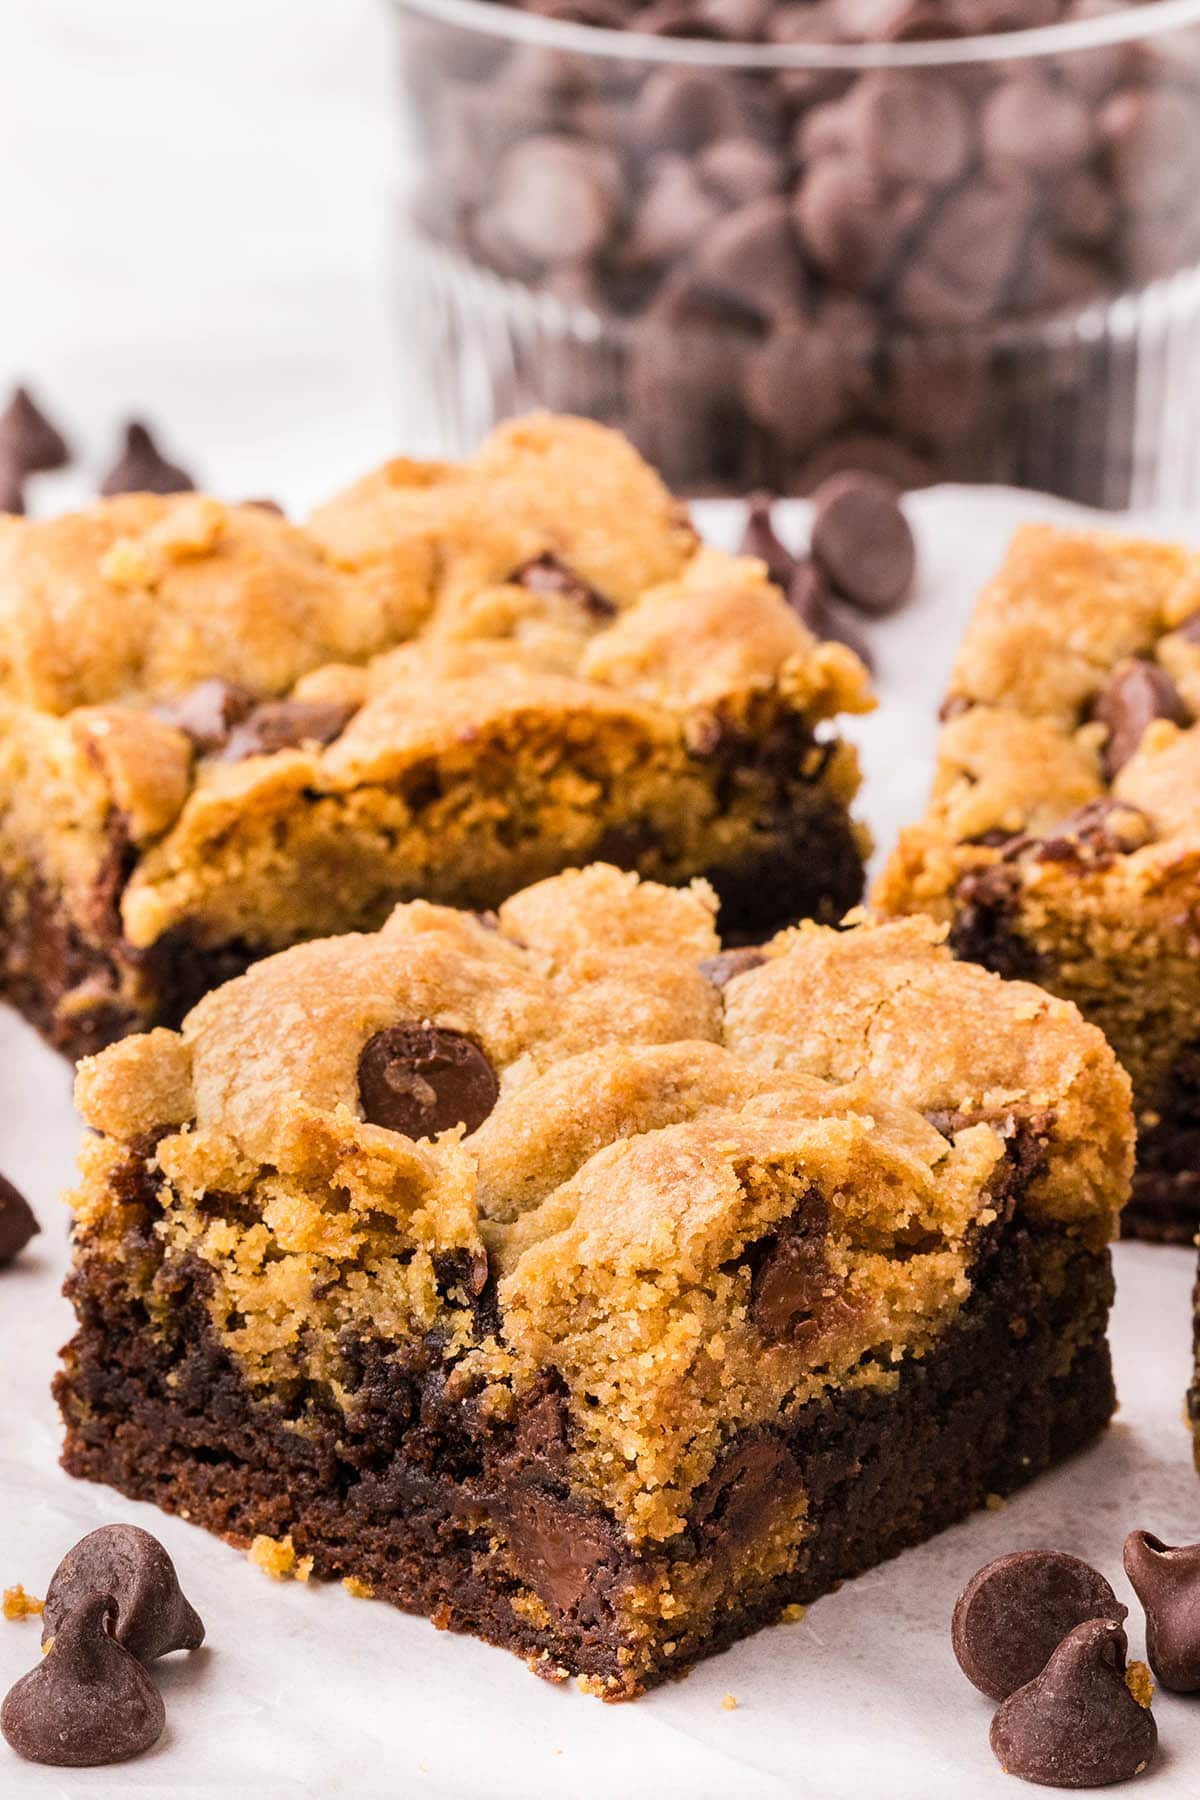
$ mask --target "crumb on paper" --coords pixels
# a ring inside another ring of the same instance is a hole
[[[27,1593],[19,1583],[4,1589],[0,1609],[6,1621],[16,1621],[43,1614],[43,1601]]]
[[[739,1703],[735,1695],[731,1693],[726,1693],[723,1697],[721,1703],[722,1709],[726,1711],[730,1711],[734,1710],[738,1707]]]
[[[1131,1695],[1142,1708],[1149,1709],[1152,1701],[1154,1685],[1150,1670],[1144,1662],[1134,1661],[1129,1664],[1125,1673],[1125,1683]]]
[[[1007,1508],[1008,1502],[1005,1497],[995,1492],[986,1494],[985,1505],[988,1511],[999,1511]]]
[[[350,1575],[342,1578],[341,1585],[348,1594],[355,1598],[370,1599],[374,1598],[374,1588],[366,1581],[356,1575]]]
[[[807,1606],[797,1603],[790,1603],[783,1607],[779,1615],[780,1622],[787,1623],[796,1623],[804,1619],[807,1613]]]
[[[303,1584],[309,1580],[314,1564],[313,1556],[298,1557],[291,1534],[277,1540],[261,1534],[254,1538],[247,1554],[250,1561],[274,1580],[293,1579]]]

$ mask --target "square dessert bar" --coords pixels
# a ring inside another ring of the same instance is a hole
[[[1200,1225],[1200,725],[1200,558],[1180,548],[1095,532],[1033,527],[1019,533],[1001,570],[979,600],[948,683],[931,800],[924,821],[903,832],[873,896],[885,915],[923,911],[946,923],[956,953],[1069,998],[1103,1030],[1132,1078],[1139,1137],[1137,1171],[1125,1229],[1146,1237],[1191,1240]]]
[[[756,939],[803,915],[834,919],[861,897],[865,832],[849,818],[858,765],[828,721],[871,706],[863,667],[846,647],[811,637],[757,561],[701,548],[680,505],[620,436],[584,421],[538,416],[505,426],[463,467],[395,461],[295,527],[267,510],[194,496],[127,495],[49,522],[0,519],[0,990],[60,1048],[77,1056],[134,1029],[178,1021],[197,997],[259,957],[309,937],[380,926],[395,903],[417,897],[487,909],[530,882],[598,857],[670,883],[706,874],[722,897],[729,931]]]
[[[166,1507],[242,1545],[264,1535],[314,1571],[514,1650],[552,1680],[574,1674],[607,1698],[629,1697],[1027,1480],[1101,1431],[1115,1402],[1105,1332],[1112,1287],[1108,1243],[1128,1188],[1133,1138],[1127,1079],[1101,1034],[1064,1001],[952,959],[927,920],[837,931],[809,923],[756,950],[720,951],[710,887],[667,888],[597,865],[513,895],[491,920],[418,901],[398,907],[380,932],[305,943],[264,961],[203,999],[181,1028],[129,1038],[80,1066],[77,1097],[85,1123],[70,1292],[79,1321],[58,1382],[68,1470]]]

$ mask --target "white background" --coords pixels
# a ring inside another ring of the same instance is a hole
[[[1188,1370],[1190,1252],[1122,1246],[1115,1338],[1123,1413],[1103,1444],[996,1513],[984,1514],[817,1604],[802,1624],[766,1632],[633,1706],[614,1708],[536,1682],[513,1658],[332,1590],[273,1585],[215,1539],[61,1475],[48,1381],[70,1318],[56,1292],[65,1262],[65,1221],[55,1195],[69,1179],[76,1138],[66,1069],[0,1010],[0,1165],[32,1198],[46,1229],[21,1264],[0,1276],[0,1580],[41,1592],[58,1557],[83,1531],[112,1518],[135,1518],[163,1535],[209,1628],[209,1648],[164,1670],[169,1732],[152,1756],[116,1769],[75,1773],[22,1766],[0,1745],[0,1795],[15,1800],[102,1795],[310,1797],[445,1796],[447,1800],[654,1800],[686,1794],[696,1800],[955,1800],[1015,1795],[985,1745],[990,1708],[957,1674],[945,1627],[957,1589],[984,1559],[1006,1548],[1048,1542],[1094,1558],[1117,1583],[1123,1534],[1137,1524],[1172,1539],[1200,1537],[1200,1495],[1180,1414]],[[85,491],[126,411],[145,411],[164,424],[168,447],[226,495],[270,493],[299,508],[392,450],[418,447],[405,395],[403,322],[389,304],[389,209],[397,180],[384,0],[140,0],[0,0],[0,383],[21,373],[35,381],[85,451],[84,469],[36,486],[39,510]],[[1045,510],[1039,503],[945,491],[914,502],[924,560],[920,604],[879,634],[883,710],[855,727],[867,764],[869,813],[882,840],[920,805],[928,775],[931,707],[967,601],[1018,517]],[[1200,1790],[1200,1703],[1161,1698],[1162,1758],[1141,1786],[1163,1800]],[[0,1624],[0,1690],[36,1659],[37,1626]]]

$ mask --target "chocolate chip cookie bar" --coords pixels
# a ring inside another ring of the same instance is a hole
[[[981,597],[951,675],[931,800],[923,822],[903,832],[873,896],[885,915],[922,911],[947,923],[956,954],[1067,997],[1103,1029],[1132,1078],[1139,1134],[1138,1165],[1125,1227],[1147,1237],[1191,1241],[1200,1222],[1200,727],[1200,559],[1181,548],[1100,533],[1033,527],[1019,533],[999,574]]]
[[[1133,1161],[1129,1086],[1102,1034],[1066,1002],[953,958],[924,919],[837,931],[808,922],[755,949],[721,950],[708,884],[673,889],[602,865],[564,873],[509,898],[490,919],[420,901],[398,906],[379,933],[308,942],[263,961],[201,1001],[181,1027],[129,1038],[81,1064],[76,1095],[85,1123],[70,1292],[79,1320],[56,1390],[67,1424],[65,1468],[181,1514],[239,1544],[266,1537],[279,1558],[516,1651],[550,1680],[574,1674],[607,1699],[631,1696],[1025,1482],[1097,1435],[1114,1405],[1105,1327],[1112,1289],[1109,1250]]]
[[[76,1057],[136,1028],[178,1021],[198,996],[258,958],[305,938],[379,926],[396,902],[420,897],[486,910],[526,884],[598,856],[670,883],[706,874],[722,897],[729,932],[756,939],[803,915],[834,919],[860,898],[865,832],[849,818],[857,761],[829,721],[871,705],[861,664],[843,645],[816,641],[754,561],[705,550],[660,480],[618,435],[582,421],[537,416],[502,428],[467,466],[394,462],[320,509],[302,530],[261,506],[232,507],[195,494],[118,496],[53,522],[0,519],[0,990],[58,1046]]]

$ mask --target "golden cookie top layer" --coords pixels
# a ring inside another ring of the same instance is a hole
[[[76,1204],[85,1249],[122,1259],[129,1187],[118,1171],[146,1158],[160,1183],[158,1232],[169,1254],[198,1256],[209,1266],[211,1323],[257,1387],[304,1375],[339,1390],[346,1334],[410,1343],[438,1327],[455,1382],[502,1418],[517,1394],[553,1369],[569,1395],[573,1478],[642,1537],[670,1537],[728,1433],[770,1415],[787,1397],[892,1381],[898,1360],[930,1349],[969,1294],[980,1241],[1014,1204],[1099,1248],[1113,1231],[1131,1163],[1128,1084],[1102,1037],[1066,1003],[952,960],[926,922],[784,933],[755,958],[721,961],[711,891],[666,889],[598,864],[533,886],[486,919],[421,902],[399,907],[380,933],[310,943],[265,961],[204,999],[181,1029],[127,1040],[80,1067],[77,1103],[90,1128]],[[1010,1145],[1021,1143],[1026,1186],[1014,1201]]]
[[[769,730],[773,710],[802,711],[810,723],[871,706],[864,669],[843,645],[815,642],[757,562],[700,548],[684,511],[620,435],[585,421],[539,415],[501,427],[466,465],[392,463],[320,509],[305,530],[257,507],[232,507],[202,496],[126,495],[50,522],[9,520],[0,534],[0,742],[19,739],[28,752],[0,755],[0,788],[19,787],[28,764],[38,785],[94,794],[93,814],[115,805],[136,845],[159,839],[179,820],[179,837],[163,854],[161,875],[287,788],[332,794],[464,749],[487,727],[515,733],[530,717],[607,719],[640,747],[669,741],[705,751],[722,729]]]
[[[1017,841],[1050,839],[1058,863],[1088,863],[1095,882],[1145,889],[1154,887],[1183,856],[1200,852],[1200,786],[1187,775],[1200,750],[1200,557],[1180,547],[1097,532],[1030,526],[1017,533],[1003,567],[980,597],[950,677],[929,808],[921,824],[904,833],[875,894],[885,912],[916,902],[936,910],[963,873],[1019,854],[1025,880],[1054,880]]]

